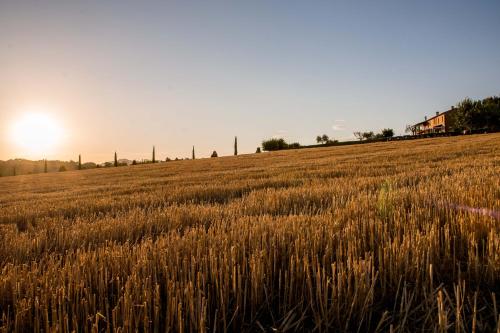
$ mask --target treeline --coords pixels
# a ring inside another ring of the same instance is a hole
[[[479,132],[477,131],[491,132],[500,131],[500,96],[492,96],[481,100],[474,100],[467,98],[458,103],[454,109],[453,118],[453,130],[459,132],[465,131],[468,132]]]
[[[340,142],[337,140],[329,138],[329,136],[325,134],[319,135],[316,138],[317,145],[302,145],[297,142],[291,143],[287,143],[284,138],[274,138],[263,140],[262,144],[263,150],[268,151],[273,151],[291,149],[306,148],[310,148],[323,146],[346,145],[358,143],[358,141],[346,141]],[[354,132],[355,137],[361,141],[371,142],[376,141],[380,141],[387,140],[393,137],[394,133],[393,129],[387,128],[376,134],[372,131],[368,132]]]
[[[394,135],[394,130],[389,128],[385,128],[387,129],[383,129],[380,133],[374,133],[373,131],[363,132],[358,131],[353,133],[356,138],[361,141],[364,140],[375,140],[388,139],[393,137]]]

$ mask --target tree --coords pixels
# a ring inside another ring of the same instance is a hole
[[[13,176],[16,176],[16,168],[14,165],[13,170]]]
[[[193,145],[192,152],[192,159],[195,160],[195,148]]]
[[[155,154],[155,146],[153,146],[152,157],[152,163],[156,163]]]
[[[492,96],[494,97],[489,97],[482,100],[481,106],[483,110],[481,115],[483,119],[482,120],[482,124],[485,129],[493,131],[500,130],[500,96]]]
[[[81,156],[79,153],[78,168],[78,170],[81,170],[82,169]]]
[[[238,155],[238,149],[237,142],[237,138],[235,135],[234,144],[234,154],[235,156]]]
[[[316,138],[316,142],[319,144],[325,144],[329,142],[330,140],[328,135],[324,134],[322,136],[318,135]]]
[[[132,161],[132,165],[137,165],[137,161],[135,159]]]
[[[387,128],[385,129],[383,129],[381,133],[383,138],[391,138],[394,136],[394,132],[393,129]]]
[[[256,153],[261,153],[261,149],[262,148],[258,147],[257,146]]]
[[[117,154],[115,150],[114,157],[114,167],[118,167],[118,163]]]
[[[362,137],[366,140],[370,140],[374,138],[375,136],[373,132],[374,131],[370,131],[368,132],[363,132]]]
[[[406,124],[405,133],[411,133],[412,135],[416,135],[416,134],[417,129],[416,126],[412,125],[407,125]]]
[[[378,137],[373,133],[373,131],[366,132],[362,132],[358,131],[359,132],[353,132],[354,136],[361,141],[364,140],[372,140]]]
[[[286,149],[288,148],[288,144],[286,142],[283,138],[271,138],[273,139],[265,140],[262,142],[262,146],[265,151],[273,151]]]
[[[63,172],[67,171],[66,167],[63,165],[62,164],[59,168],[59,172]]]
[[[500,96],[494,96],[479,100],[472,100],[469,98],[464,99],[458,104],[453,113],[449,116],[451,120],[451,130],[458,131],[476,131],[480,130],[489,131],[493,131],[500,130]]]
[[[358,131],[353,133],[355,137],[361,141],[362,139],[363,141],[363,132]]]
[[[213,158],[219,157],[218,156],[218,155],[216,151],[214,150],[211,156]]]
[[[47,173],[48,171],[47,161],[48,160],[44,159],[44,173]]]

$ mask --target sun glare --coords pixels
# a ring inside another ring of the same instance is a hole
[[[23,115],[15,121],[13,123],[10,128],[10,138],[15,145],[20,149],[20,154],[27,154],[33,156],[45,156],[54,152],[54,150],[60,142],[63,134],[62,128],[56,119],[44,113],[28,113]]]

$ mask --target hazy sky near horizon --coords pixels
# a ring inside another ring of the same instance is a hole
[[[500,1],[169,1],[42,1],[0,0],[0,160],[18,157],[76,159],[80,152],[85,160],[101,161],[112,160],[115,149],[121,158],[138,159],[150,157],[152,145],[156,145],[158,158],[189,157],[194,144],[198,157],[207,157],[214,149],[221,155],[232,154],[234,136],[238,135],[240,153],[252,153],[264,138],[279,136],[305,144],[313,143],[316,135],[325,133],[335,139],[348,139],[355,130],[379,130],[386,127],[394,128],[397,133],[403,133],[405,126],[437,111],[444,111],[464,97],[479,98],[500,94]],[[5,135],[16,119],[32,110],[49,113],[64,128],[64,135],[55,149],[49,152],[27,153],[9,141]]]

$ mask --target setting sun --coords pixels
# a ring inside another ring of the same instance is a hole
[[[12,141],[23,153],[31,155],[42,155],[52,153],[61,140],[63,132],[62,128],[56,119],[45,113],[28,113],[23,115],[15,121],[13,123],[10,128],[10,138]]]

